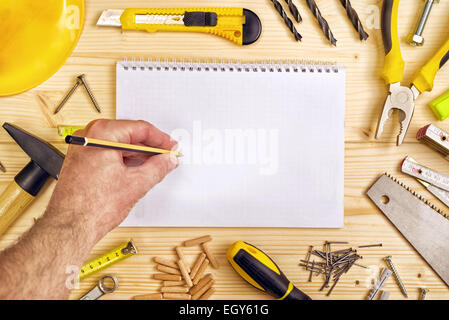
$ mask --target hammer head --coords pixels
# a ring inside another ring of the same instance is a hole
[[[64,159],[64,154],[50,144],[19,128],[9,123],[4,123],[3,127],[30,158],[36,164],[50,175],[56,179],[58,179],[59,175]]]

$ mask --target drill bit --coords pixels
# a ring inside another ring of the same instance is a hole
[[[323,17],[314,0],[305,0],[308,6],[316,18],[320,27],[328,40],[330,41],[332,45],[336,46],[337,41],[333,35],[326,20]]]
[[[285,1],[288,5],[290,11],[294,18],[298,23],[302,22],[302,18],[299,12],[299,11],[295,5],[292,0],[285,0]]]
[[[353,8],[350,2],[350,0],[340,0],[341,3],[346,10],[347,15],[351,22],[354,27],[359,34],[360,39],[361,41],[366,40],[368,39],[369,35],[365,31],[359,18],[357,12]]]
[[[290,18],[289,19],[281,4],[276,0],[271,0],[275,8],[282,17],[285,23],[290,30],[293,34],[295,38],[296,41],[301,41],[302,37],[297,31],[293,24],[293,23]]]

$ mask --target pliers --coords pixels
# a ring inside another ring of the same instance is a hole
[[[397,145],[399,146],[403,141],[411,121],[414,109],[415,101],[421,93],[432,90],[434,78],[439,69],[446,63],[449,58],[449,38],[443,45],[425,65],[415,73],[410,87],[401,85],[405,64],[401,54],[399,43],[397,26],[398,14],[399,0],[384,0],[382,11],[382,33],[385,52],[386,56],[382,73],[382,77],[389,86],[389,94],[386,99],[382,113],[377,127],[376,140],[381,136],[385,122],[386,122],[394,109],[399,110],[399,116],[401,127],[399,135],[397,137]]]

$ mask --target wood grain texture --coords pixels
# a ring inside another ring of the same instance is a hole
[[[79,74],[84,73],[103,111],[101,118],[115,118],[115,61],[126,58],[224,59],[248,61],[257,60],[282,60],[331,61],[346,66],[347,79],[345,131],[345,227],[341,229],[194,228],[117,228],[96,245],[89,258],[102,254],[132,237],[140,253],[80,282],[80,288],[73,291],[71,299],[79,299],[104,274],[116,274],[121,284],[114,294],[106,295],[101,299],[130,299],[136,295],[158,292],[162,281],[152,279],[152,274],[156,272],[152,260],[156,256],[177,259],[172,247],[182,245],[183,241],[208,234],[214,239],[209,245],[220,265],[219,269],[207,268],[214,275],[216,291],[211,299],[272,299],[249,286],[234,272],[225,259],[226,250],[234,241],[244,240],[262,249],[274,259],[291,281],[314,299],[365,299],[372,278],[380,268],[385,266],[381,258],[391,254],[409,294],[409,299],[418,299],[420,287],[429,288],[428,299],[449,299],[449,290],[432,270],[365,195],[366,191],[380,174],[387,171],[440,206],[445,208],[415,180],[400,173],[399,163],[407,155],[412,155],[419,163],[449,174],[448,162],[434,151],[416,141],[415,134],[419,128],[431,122],[447,130],[446,125],[438,123],[427,104],[448,89],[449,67],[445,67],[438,73],[433,91],[422,95],[417,102],[413,119],[404,144],[399,148],[395,146],[395,136],[398,132],[397,116],[388,124],[381,139],[374,139],[378,119],[388,90],[380,77],[383,61],[383,48],[381,35],[375,14],[380,11],[382,1],[374,0],[351,1],[370,37],[366,43],[360,42],[341,5],[337,0],[316,0],[338,41],[336,48],[331,48],[302,0],[294,0],[303,17],[303,24],[295,24],[303,37],[302,43],[295,42],[269,0],[223,1],[202,0],[203,6],[238,6],[250,9],[258,14],[263,24],[262,36],[254,45],[239,47],[221,38],[203,34],[122,32],[118,29],[96,27],[95,23],[104,8],[148,7],[148,0],[88,0],[86,4],[86,19],[83,33],[73,54],[56,74],[38,87],[19,95],[0,98],[0,120],[12,122],[54,143],[62,151],[67,151],[62,139],[57,135],[56,126],[61,124],[82,125],[98,117],[86,93],[82,89],[77,91],[60,113],[53,115],[53,110]],[[362,263],[371,269],[354,267],[342,278],[330,297],[318,291],[323,280],[314,277],[312,283],[307,282],[309,274],[298,266],[299,260],[305,257],[309,245],[321,246],[325,240],[349,241],[351,246],[383,242],[383,247],[358,249],[363,258]],[[405,37],[413,29],[418,11],[423,4],[419,1],[401,1],[398,26],[403,56],[406,63],[404,80],[409,82],[415,70],[425,63],[448,37],[449,23],[447,17],[449,3],[441,2],[432,12],[424,33],[425,45],[419,49],[406,44]],[[34,219],[44,212],[55,183],[50,181],[36,200],[0,239],[0,249],[13,244],[21,234],[33,225]],[[18,171],[28,162],[28,158],[4,131],[0,129],[0,158],[8,172],[0,174],[0,192],[4,189]],[[391,293],[390,299],[404,299],[393,279],[389,279],[385,289]],[[184,248],[187,261],[191,267],[200,252],[198,247]],[[197,7],[197,1],[170,0],[171,7]],[[151,1],[153,7],[167,7],[167,1]]]

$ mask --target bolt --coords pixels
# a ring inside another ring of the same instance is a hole
[[[87,83],[84,77],[84,74],[81,74],[81,75],[77,77],[80,82],[81,80],[81,82],[87,91],[90,98],[94,105],[94,106],[99,113],[101,113],[101,111],[97,102],[95,98],[94,97],[92,92],[87,84]]]
[[[416,46],[422,46],[424,43],[424,39],[422,35],[432,7],[434,3],[439,3],[439,0],[427,0],[420,19],[418,23],[414,33],[409,35],[407,41],[408,39],[409,44]]]
[[[397,271],[391,260],[391,256],[388,256],[384,258],[384,259],[390,268],[393,273],[393,274],[396,279],[401,290],[401,291],[406,298],[408,298],[408,294],[407,293],[404,285],[401,280]]]
[[[420,300],[425,300],[426,295],[429,290],[425,288],[423,288],[422,287],[421,292]]]
[[[69,91],[58,106],[54,112],[54,114],[56,114],[61,110],[64,105],[73,94],[80,84],[82,84],[82,81],[78,76],[77,81],[70,91]]]

